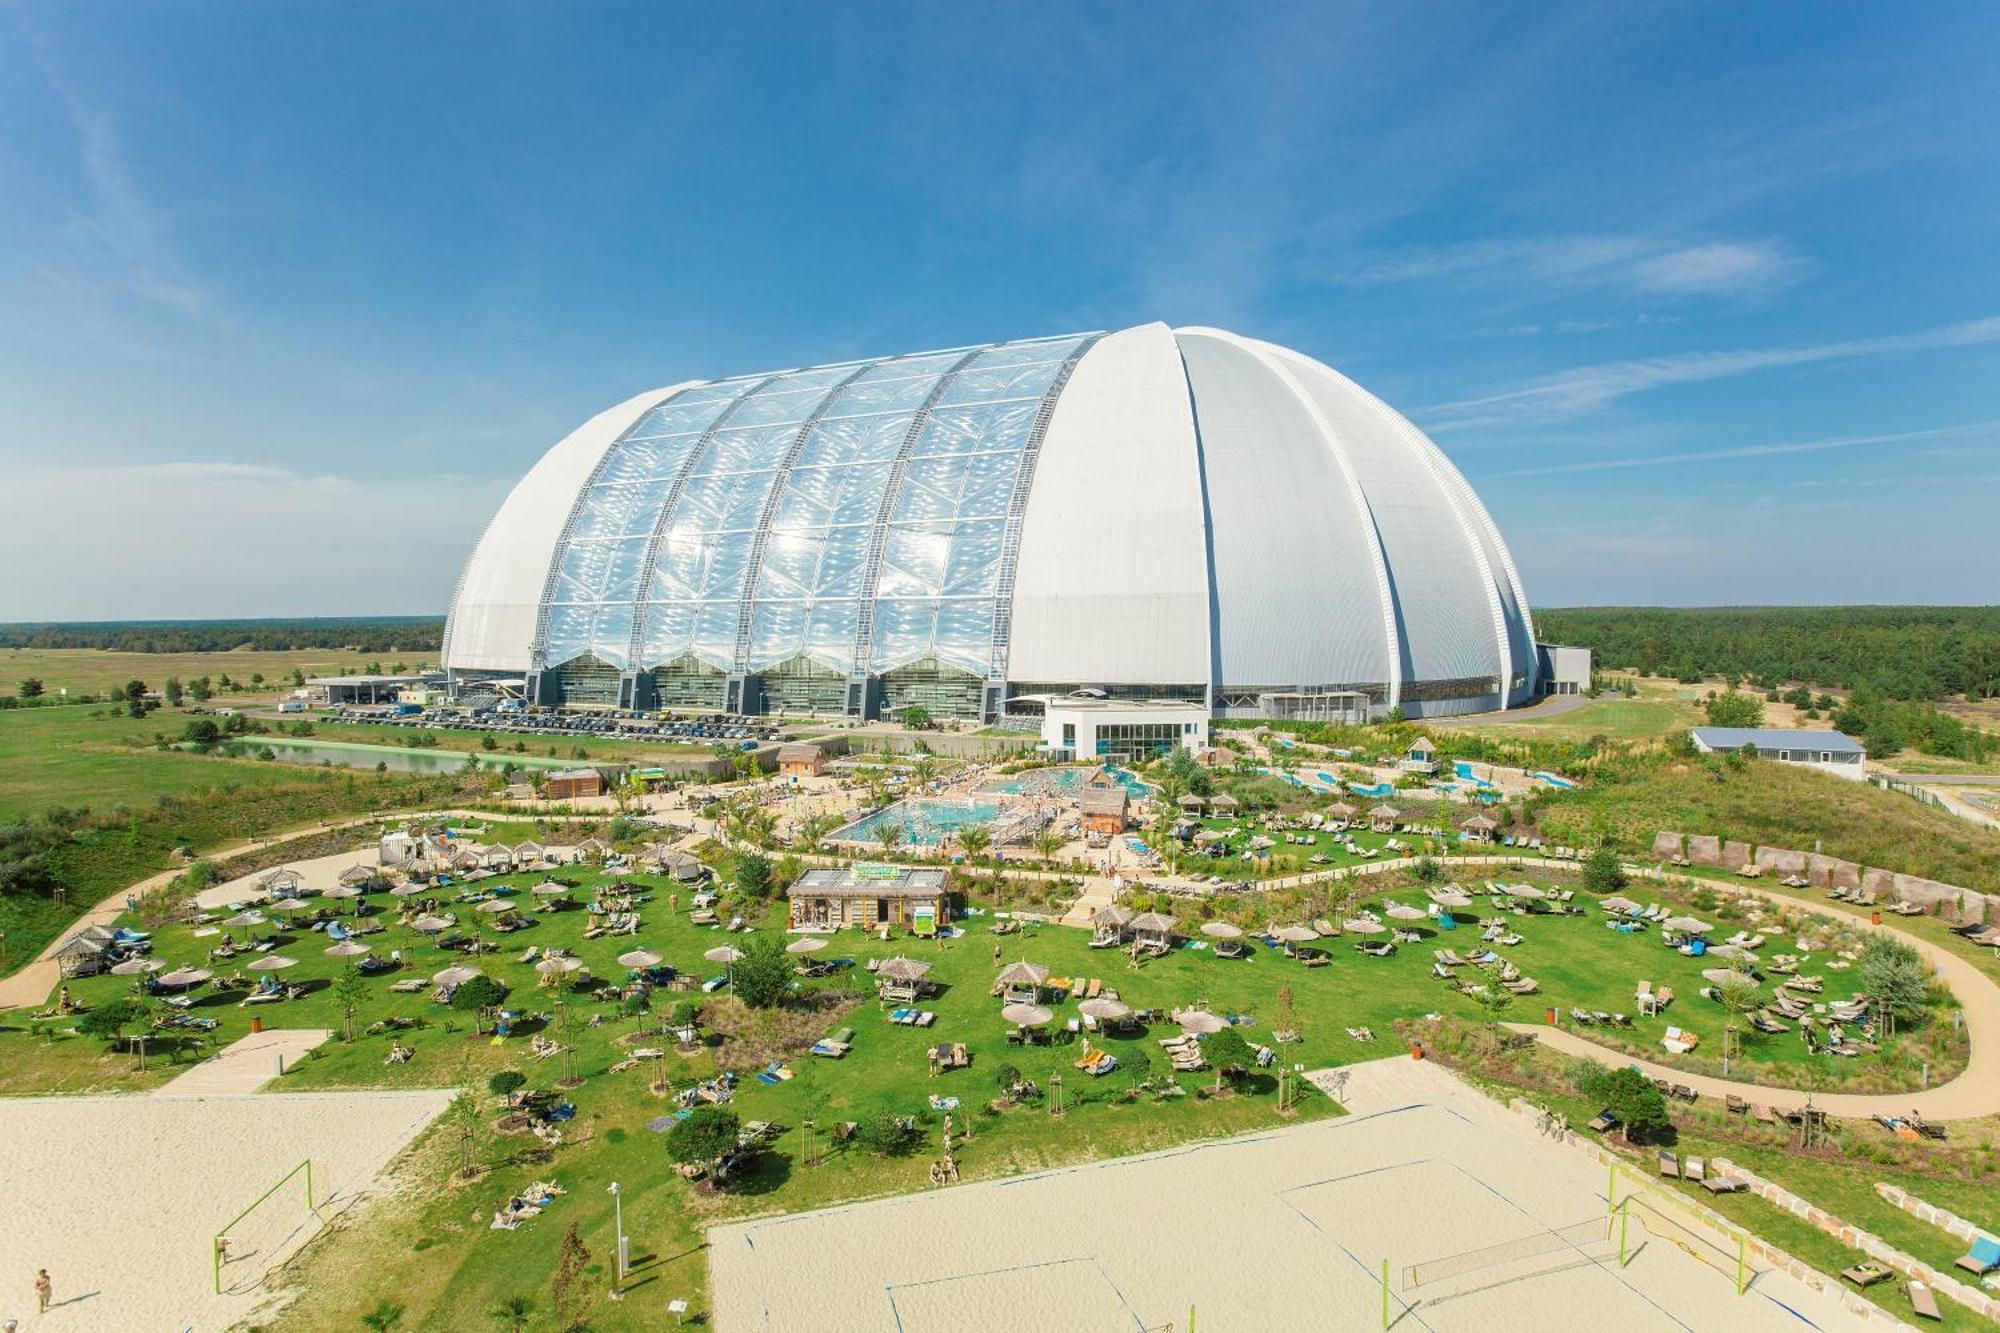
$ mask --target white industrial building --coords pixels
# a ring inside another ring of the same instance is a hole
[[[1812,767],[1855,782],[1865,779],[1865,748],[1862,742],[1835,730],[1696,727],[1690,732],[1696,750],[1706,753],[1731,753],[1752,745],[1760,758]]]
[[[1150,760],[1177,747],[1197,753],[1207,747],[1209,714],[1205,703],[1167,700],[1127,700],[1081,695],[1042,698],[1041,748],[1061,759],[1086,759]],[[1019,700],[1029,707],[1036,701]]]
[[[527,698],[539,704],[806,711],[876,718],[919,703],[935,715],[996,721],[1022,713],[1009,700],[1095,689],[1109,699],[1174,700],[1217,714],[1341,718],[1468,713],[1515,707],[1537,697],[1540,669],[1525,592],[1499,532],[1460,472],[1411,422],[1337,372],[1293,350],[1218,330],[1150,324],[1121,331],[1009,342],[670,386],[638,395],[588,421],[546,454],[505,500],[471,554],[452,602],[443,655],[456,683],[525,676]]]

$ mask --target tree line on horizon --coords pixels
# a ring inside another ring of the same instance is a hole
[[[102,622],[31,622],[0,624],[0,649],[89,649],[147,653],[191,653],[241,651],[347,650],[375,653],[438,653],[445,621],[437,616]]]
[[[2000,606],[1970,607],[1875,606],[1677,608],[1593,607],[1535,610],[1534,619],[1538,638],[1591,648],[1597,669],[1631,670],[1693,684],[1718,676],[1765,688],[1794,684],[1866,693],[1886,700],[1931,701],[1961,696],[1971,699],[2000,697]]]

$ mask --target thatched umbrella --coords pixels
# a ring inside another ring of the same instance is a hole
[[[1003,986],[1020,986],[1039,987],[1045,984],[1050,974],[1050,968],[1024,961],[1018,961],[1004,967],[996,977],[997,983]]]
[[[550,977],[577,972],[584,966],[582,960],[572,956],[555,956],[545,958],[536,964],[536,969],[543,977]]]
[[[1747,973],[1732,969],[1712,968],[1701,971],[1703,978],[1717,985],[1757,985],[1757,978]]]
[[[1638,914],[1643,910],[1642,906],[1631,899],[1615,895],[1603,899],[1602,906],[1606,911],[1622,914]]]
[[[1388,905],[1385,909],[1385,914],[1392,918],[1408,921],[1419,921],[1427,919],[1428,913],[1423,909],[1412,905],[1396,902]]]
[[[724,945],[705,951],[703,957],[709,962],[733,965],[735,961],[740,961],[745,955],[733,946]]]
[[[549,897],[560,896],[570,892],[569,886],[553,881],[545,881],[534,886],[531,892],[534,896]]]
[[[323,896],[338,899],[351,899],[361,897],[363,893],[363,889],[343,884],[337,884],[325,890]]]
[[[876,972],[876,977],[894,982],[911,983],[921,980],[932,970],[932,964],[899,956],[881,963]]]
[[[429,934],[436,934],[450,928],[454,923],[447,918],[433,915],[420,916],[411,923],[412,928],[422,933]]]
[[[649,950],[635,949],[619,955],[616,961],[622,966],[630,969],[643,970],[658,966],[662,961],[662,956]]]
[[[283,912],[293,912],[304,910],[310,905],[297,897],[286,897],[272,902],[267,905],[268,910]]]
[[[167,988],[184,988],[196,986],[210,979],[214,975],[211,969],[193,967],[184,967],[164,974],[156,978],[156,985]]]
[[[1745,946],[1725,943],[1708,947],[1707,954],[1735,961],[1755,962],[1758,956]]]
[[[1713,932],[1713,926],[1690,916],[1683,915],[1670,918],[1664,923],[1665,928],[1693,935],[1704,935]]]
[[[1173,1017],[1185,1032],[1203,1035],[1213,1034],[1231,1025],[1227,1020],[1205,1010],[1191,1009],[1174,1013]]]
[[[1447,888],[1432,892],[1430,898],[1440,906],[1447,908],[1463,908],[1472,906],[1472,899],[1462,891],[1454,888]]]
[[[439,986],[452,986],[461,985],[481,975],[478,969],[463,965],[455,965],[435,973],[432,978],[433,983]]]
[[[1001,1013],[1002,1019],[1018,1027],[1037,1027],[1046,1025],[1054,1019],[1053,1011],[1041,1005],[1021,1003],[1005,1005]]]
[[[130,958],[112,966],[109,970],[112,975],[127,976],[139,975],[159,970],[163,965],[155,959],[147,958]]]
[[[1546,891],[1531,884],[1524,883],[1516,885],[1502,885],[1502,892],[1508,896],[1529,899],[1540,899],[1548,896]]]
[[[356,957],[368,954],[372,951],[369,946],[350,939],[342,941],[323,950],[324,954],[336,957]]]
[[[1106,997],[1100,997],[1082,1002],[1079,1006],[1080,1012],[1100,1022],[1120,1022],[1132,1016],[1134,1010],[1123,1001]]]
[[[1100,908],[1092,915],[1092,925],[1099,927],[1107,927],[1121,929],[1133,919],[1135,913],[1132,909],[1113,903]]]
[[[254,910],[246,910],[225,920],[222,924],[226,926],[237,927],[250,927],[268,924],[268,918],[261,913]]]
[[[1381,922],[1371,918],[1360,917],[1343,921],[1342,926],[1347,931],[1365,934],[1383,933],[1387,928]]]
[[[271,954],[252,960],[246,965],[249,970],[268,971],[283,970],[297,965],[298,959],[276,954]]]
[[[1288,944],[1306,943],[1320,938],[1319,932],[1310,927],[1302,925],[1286,925],[1270,930],[1272,937]]]
[[[1211,938],[1228,940],[1240,938],[1244,932],[1238,927],[1228,922],[1210,921],[1202,924],[1199,928],[1201,933]]]
[[[476,905],[474,910],[481,913],[494,914],[516,909],[517,905],[510,898],[497,897],[480,902]]]
[[[793,941],[786,946],[787,954],[802,955],[818,951],[827,947],[828,941],[824,938],[807,936]]]
[[[411,897],[426,891],[425,886],[414,881],[406,881],[393,887],[389,891],[392,896],[404,898]]]

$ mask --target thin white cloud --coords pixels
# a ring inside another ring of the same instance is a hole
[[[1435,405],[1416,413],[1431,429],[1442,430],[1567,419],[1597,411],[1620,399],[1658,387],[1723,379],[1768,369],[1907,352],[1963,347],[2000,341],[2000,317],[1989,317],[1920,331],[1823,344],[1676,354],[1581,367],[1538,378],[1520,387],[1500,393]]]
[[[1400,284],[1442,283],[1465,287],[1531,290],[1542,296],[1600,291],[1671,300],[1696,297],[1751,299],[1766,297],[1797,283],[1813,268],[1811,262],[1777,239],[1720,240],[1639,233],[1610,233],[1505,238],[1377,252],[1325,270],[1320,276],[1338,285],[1361,288]]]
[[[1491,473],[1494,478],[1533,477],[1822,452],[1827,451],[1901,446],[1924,441],[1984,435],[2000,437],[2000,419],[1897,433],[1836,437],[1807,441],[1738,446],[1717,449],[1605,459],[1593,459],[1564,464]],[[1939,451],[1922,450],[1926,456]]]

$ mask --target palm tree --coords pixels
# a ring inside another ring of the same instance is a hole
[[[527,1297],[517,1294],[507,1298],[488,1311],[489,1318],[497,1324],[504,1325],[513,1333],[522,1333],[526,1326],[527,1318],[535,1309],[534,1303]]]
[[[363,1316],[361,1322],[375,1333],[389,1333],[400,1326],[404,1310],[404,1306],[384,1299],[369,1313]]]
[[[821,813],[807,817],[800,826],[800,837],[808,851],[818,851],[826,836],[838,826],[840,821],[835,815]]]
[[[918,784],[928,784],[936,775],[938,766],[936,758],[932,754],[925,753],[919,755],[913,763],[913,773]]]
[[[905,830],[901,823],[890,821],[882,824],[876,830],[876,836],[885,853],[893,849],[902,842]]]
[[[961,828],[957,834],[957,842],[969,858],[976,861],[991,846],[992,836],[990,829],[982,824],[971,824]]]
[[[1061,834],[1051,827],[1045,827],[1034,836],[1033,844],[1043,860],[1052,859],[1056,852],[1060,850],[1066,841]]]

